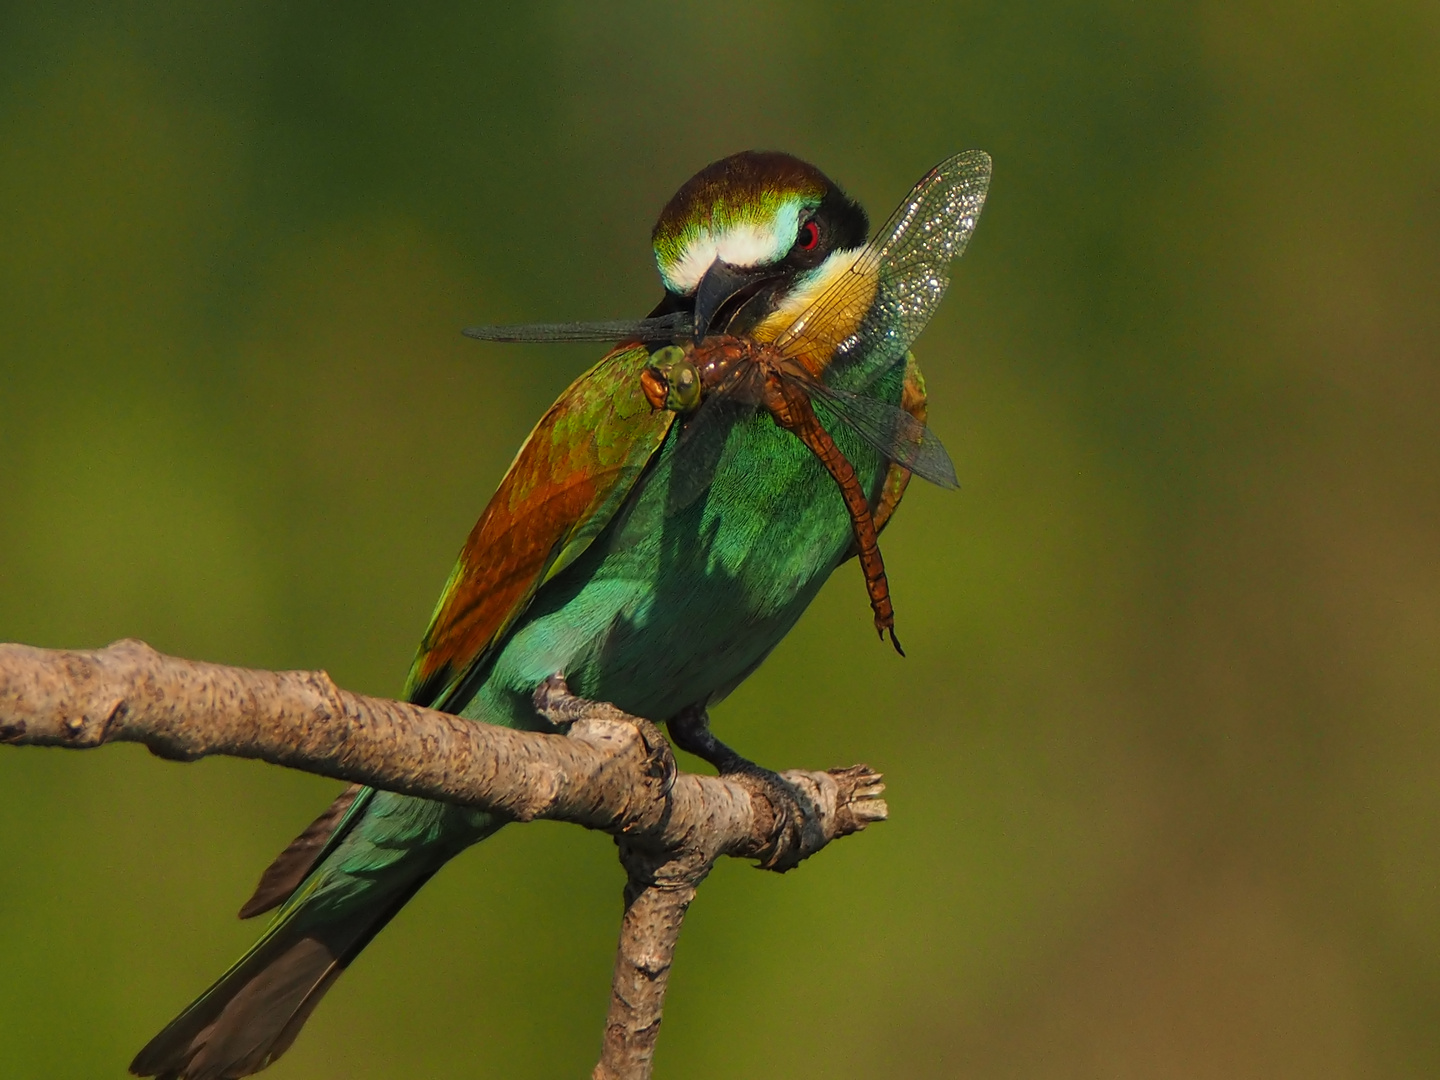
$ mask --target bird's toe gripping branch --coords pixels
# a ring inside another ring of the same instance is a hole
[[[535,690],[532,699],[536,711],[545,719],[558,728],[565,729],[593,712],[593,703],[572,694],[563,674],[556,672],[543,681]]]
[[[576,696],[570,690],[563,674],[555,672],[536,688],[531,700],[537,712],[552,725],[571,734],[594,739],[598,733],[588,727],[602,713],[608,721],[618,719],[633,726],[638,734],[646,755],[646,773],[649,778],[661,780],[660,793],[662,797],[669,795],[679,769],[669,743],[651,721],[624,713],[612,706]]]
[[[760,868],[784,873],[822,848],[829,840],[863,829],[868,822],[885,818],[886,806],[879,796],[885,787],[879,774],[863,765],[822,774],[805,771],[777,773],[746,759],[712,735],[706,710],[699,706],[681,711],[667,723],[674,744],[712,764],[726,780],[742,785],[751,797],[757,819],[754,834],[765,841],[755,849],[736,853],[758,858]]]

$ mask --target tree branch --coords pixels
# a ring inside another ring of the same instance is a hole
[[[882,778],[865,766],[827,772],[794,771],[781,774],[796,791],[800,821],[770,802],[763,784],[747,776],[710,777],[677,772],[668,744],[654,725],[606,704],[572,698],[555,678],[537,692],[537,705],[565,734],[518,731],[338,688],[324,672],[250,670],[168,657],[129,639],[96,651],[64,651],[0,644],[0,743],[87,749],[113,742],[137,742],[164,758],[185,761],[216,755],[250,758],[411,795],[474,806],[521,822],[546,817],[614,834],[627,875],[623,920],[601,1057],[593,1075],[602,1080],[642,1080],[649,1076],[675,944],[688,905],[716,860],[723,855],[758,858],[765,867],[787,869],[837,838],[886,817]]]

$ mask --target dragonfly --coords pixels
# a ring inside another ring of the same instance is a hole
[[[511,342],[601,341],[658,345],[639,377],[652,408],[673,410],[682,420],[666,513],[682,511],[709,487],[734,425],[761,410],[807,446],[837,484],[848,512],[877,632],[904,655],[894,631],[894,610],[870,500],[823,420],[839,421],[890,462],[945,489],[959,487],[953,464],[942,443],[922,420],[904,409],[866,394],[865,390],[907,360],[912,344],[931,319],[950,283],[950,264],[965,251],[983,209],[991,176],[991,158],[981,150],[953,155],[925,173],[867,245],[836,256],[850,260],[806,307],[777,324],[773,318],[734,335],[715,325],[698,327],[690,311],[671,312],[645,319],[471,327],[463,333],[479,340]]]

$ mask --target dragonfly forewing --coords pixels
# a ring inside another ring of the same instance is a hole
[[[693,316],[688,312],[675,312],[666,315],[637,320],[611,320],[479,326],[465,328],[462,332],[465,336],[484,341],[508,343],[619,342],[629,341],[666,342],[686,336],[693,331]]]
[[[785,357],[827,355],[825,382],[855,390],[862,389],[900,361],[931,318],[949,286],[949,264],[964,252],[984,204],[991,174],[991,159],[982,151],[965,151],[937,165],[919,183],[845,273],[810,305],[772,344]]]

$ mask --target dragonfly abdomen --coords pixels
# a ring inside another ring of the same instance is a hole
[[[851,518],[857,553],[863,572],[877,630],[882,639],[889,633],[892,644],[900,655],[905,655],[894,631],[894,614],[883,560],[878,543],[878,537],[868,500],[853,466],[818,419],[804,391],[772,375],[767,381],[766,406],[779,425],[797,436],[817,457],[836,482]]]

